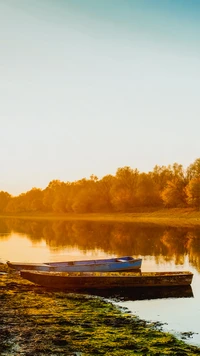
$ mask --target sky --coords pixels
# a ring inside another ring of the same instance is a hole
[[[14,196],[18,195],[35,187],[43,189],[54,179],[70,182],[96,175],[99,179],[108,174],[115,174],[117,169],[128,166],[141,172],[151,172],[156,165],[163,166],[171,165],[176,162],[186,168],[200,156],[200,0],[16,0],[0,0],[0,191],[6,191]]]

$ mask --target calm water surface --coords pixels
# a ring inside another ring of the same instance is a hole
[[[13,261],[39,262],[90,259],[128,255],[143,258],[142,271],[164,271],[187,270],[194,272],[192,287],[185,287],[168,289],[163,292],[148,291],[144,293],[133,291],[127,295],[123,289],[117,297],[117,304],[127,308],[133,313],[144,319],[151,321],[159,321],[164,323],[163,329],[172,332],[181,337],[183,332],[189,332],[194,333],[186,342],[200,346],[200,229],[190,228],[181,228],[161,227],[152,225],[129,223],[70,222],[62,221],[31,221],[14,219],[0,220],[0,262]]]

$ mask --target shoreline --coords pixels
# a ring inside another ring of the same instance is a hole
[[[18,273],[10,271],[6,265],[0,264],[0,272],[6,274],[0,274],[0,317],[1,321],[0,344],[0,354],[5,356],[10,355],[65,355],[111,355],[121,356],[132,355],[186,355],[190,356],[200,354],[200,348],[186,343],[178,339],[170,333],[162,331],[162,327],[157,324],[141,320],[127,312],[121,310],[112,303],[107,301],[100,297],[73,293],[51,291],[22,279]]]
[[[119,222],[129,222],[150,223],[164,225],[168,225],[167,224],[180,226],[181,225],[196,225],[200,226],[200,210],[188,209],[181,209],[175,208],[177,209],[145,210],[146,211],[140,210],[130,213],[94,213],[76,214],[68,213],[64,214],[42,213],[37,213],[33,214],[29,213],[11,214],[1,214],[0,218],[4,219],[11,218],[19,219],[36,220],[55,220],[78,221],[96,221]]]
[[[150,224],[168,226],[181,227],[179,226],[188,227],[193,227],[200,226],[200,211],[192,209],[181,209],[175,208],[177,209],[148,210],[144,211],[138,211],[130,213],[97,213],[75,214],[70,213],[64,214],[42,213],[38,213],[32,214],[28,213],[20,214],[6,214],[0,215],[0,218],[5,219],[10,219],[37,220],[51,220],[74,221],[87,221],[106,222],[137,223]]]

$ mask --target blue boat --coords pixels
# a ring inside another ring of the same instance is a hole
[[[122,257],[112,258],[108,259],[86,260],[77,261],[57,262],[34,263],[30,263],[12,262],[8,261],[7,264],[10,268],[20,271],[21,270],[29,270],[59,272],[114,272],[138,270],[141,268],[142,260],[141,258],[134,258],[130,256],[124,256]]]

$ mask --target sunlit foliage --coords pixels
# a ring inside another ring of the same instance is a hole
[[[198,209],[200,209],[200,174],[199,177],[191,179],[191,180],[187,186],[186,189],[186,191],[188,199],[188,204]]]
[[[9,202],[11,198],[10,194],[9,194],[6,192],[0,191],[0,213],[4,211]]]
[[[59,180],[52,180],[45,189],[32,188],[31,190],[16,197],[11,196],[9,193],[0,191],[0,213],[35,213],[39,212],[60,214],[73,213],[95,213],[114,212],[125,213],[132,212],[143,209],[191,207],[195,209],[200,209],[200,159],[196,159],[184,172],[182,165],[175,163],[171,166],[155,166],[152,172],[144,173],[127,166],[118,168],[115,175],[106,175],[100,180],[96,175],[92,174],[89,179],[84,178],[74,182],[62,182]]]

